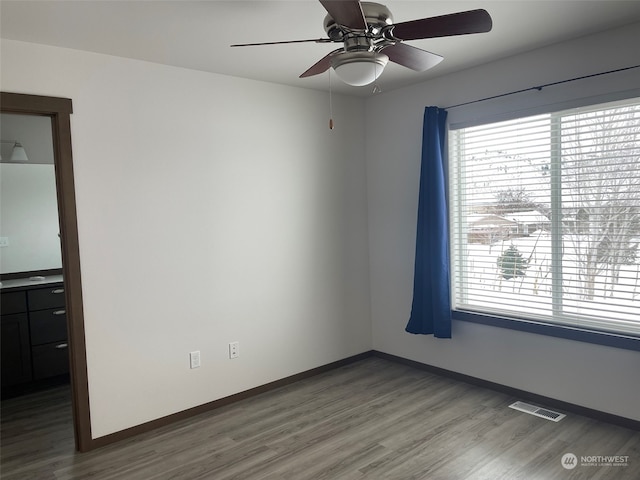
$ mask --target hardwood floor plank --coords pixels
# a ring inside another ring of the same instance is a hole
[[[381,358],[372,357],[333,370],[83,454],[75,453],[69,391],[62,387],[2,402],[2,480],[171,480],[386,480],[426,479],[431,480],[473,480],[640,479],[640,432],[571,414],[557,423],[507,408],[516,398]],[[630,457],[627,466],[579,465],[571,471],[562,467],[561,458],[564,453],[575,453],[579,464],[582,456],[621,455]]]

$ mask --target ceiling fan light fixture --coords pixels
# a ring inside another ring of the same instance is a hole
[[[390,58],[385,54],[373,52],[363,52],[347,52],[336,55],[332,60],[332,66],[337,76],[345,83],[352,86],[364,86],[373,83],[382,73]]]

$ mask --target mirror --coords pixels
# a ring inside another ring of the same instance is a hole
[[[52,118],[45,116],[1,113],[0,118],[0,211],[0,275],[9,274],[62,269],[55,176],[53,143],[52,136]],[[16,143],[25,149],[16,151]]]

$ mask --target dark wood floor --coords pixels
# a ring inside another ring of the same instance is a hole
[[[640,433],[571,414],[558,423],[522,413],[507,407],[515,398],[377,358],[369,358],[335,370],[85,454],[75,454],[70,409],[70,393],[65,387],[2,402],[2,480],[89,479],[145,480],[160,479],[266,480],[439,479],[528,479],[640,479]],[[581,456],[628,455],[628,466],[590,466],[581,464]],[[565,452],[577,455],[577,466],[569,471],[560,464]]]

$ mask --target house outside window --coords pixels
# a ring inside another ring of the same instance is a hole
[[[640,337],[640,98],[459,129],[449,131],[449,164],[451,224],[452,302],[454,310],[582,329]]]

